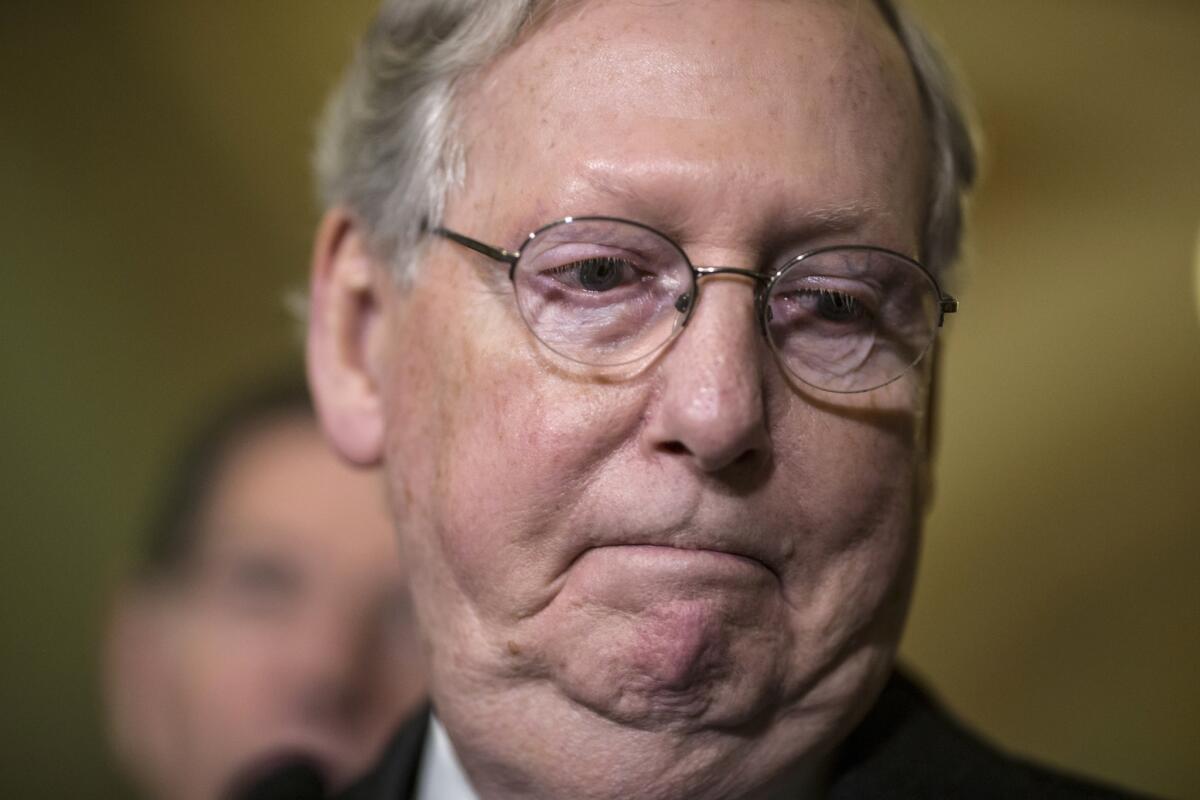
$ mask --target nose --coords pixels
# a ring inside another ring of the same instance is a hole
[[[770,359],[756,322],[753,281],[734,273],[706,276],[688,327],[674,342],[659,366],[662,386],[646,428],[649,445],[658,452],[687,459],[699,472],[717,473],[735,466],[746,467],[763,463],[769,455],[770,447],[763,388],[764,366]]]

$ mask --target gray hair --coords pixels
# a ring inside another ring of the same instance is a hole
[[[319,130],[315,162],[320,198],[326,209],[341,205],[363,226],[372,252],[390,261],[401,284],[410,279],[420,257],[422,226],[439,221],[450,188],[462,182],[465,167],[461,145],[455,134],[454,100],[456,87],[467,75],[494,60],[563,0],[385,0],[339,86],[332,95]],[[926,33],[890,0],[873,0],[908,54],[922,99],[932,156],[928,206],[922,238],[922,257],[935,276],[944,277],[958,255],[962,236],[964,199],[976,176],[975,151],[950,71]]]

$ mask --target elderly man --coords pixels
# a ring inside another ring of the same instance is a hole
[[[377,474],[350,468],[333,454],[321,436],[301,382],[295,381],[239,399],[202,429],[176,465],[162,509],[149,535],[139,571],[116,600],[108,645],[108,694],[115,748],[128,772],[150,799],[173,800],[315,796],[325,784],[341,788],[367,770],[383,749],[395,725],[420,703],[425,688],[403,566],[399,560]]]
[[[936,335],[956,303],[942,286],[959,241],[961,195],[972,181],[973,155],[938,59],[922,35],[885,0],[719,0],[671,3],[399,0],[384,6],[330,109],[318,158],[327,209],[314,252],[309,368],[326,432],[344,456],[364,464],[384,462],[430,664],[433,713],[405,728],[381,769],[351,797],[719,798],[1104,796],[994,754],[948,721],[892,667],[911,591],[927,495]]]

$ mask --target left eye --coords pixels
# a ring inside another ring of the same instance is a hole
[[[558,280],[588,292],[603,293],[632,282],[638,282],[640,275],[639,270],[628,260],[612,257],[591,257],[551,269],[546,271]]]
[[[792,326],[809,325],[822,325],[820,329],[832,334],[843,335],[847,329],[873,324],[874,310],[870,302],[849,291],[826,286],[798,285],[775,287],[768,310],[768,320],[778,325]]]
[[[856,320],[862,317],[866,312],[862,303],[854,297],[843,292],[826,289],[816,291],[816,310],[825,319],[836,322],[843,322]]]

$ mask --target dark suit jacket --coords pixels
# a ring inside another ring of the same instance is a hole
[[[876,704],[839,750],[827,800],[947,800],[958,798],[977,800],[1115,800],[1135,798],[1130,794],[1078,780],[1001,753],[958,724],[909,678],[899,672],[893,675]],[[415,795],[417,774],[430,712],[426,709],[405,724],[376,769],[341,796],[341,800],[409,800]]]

